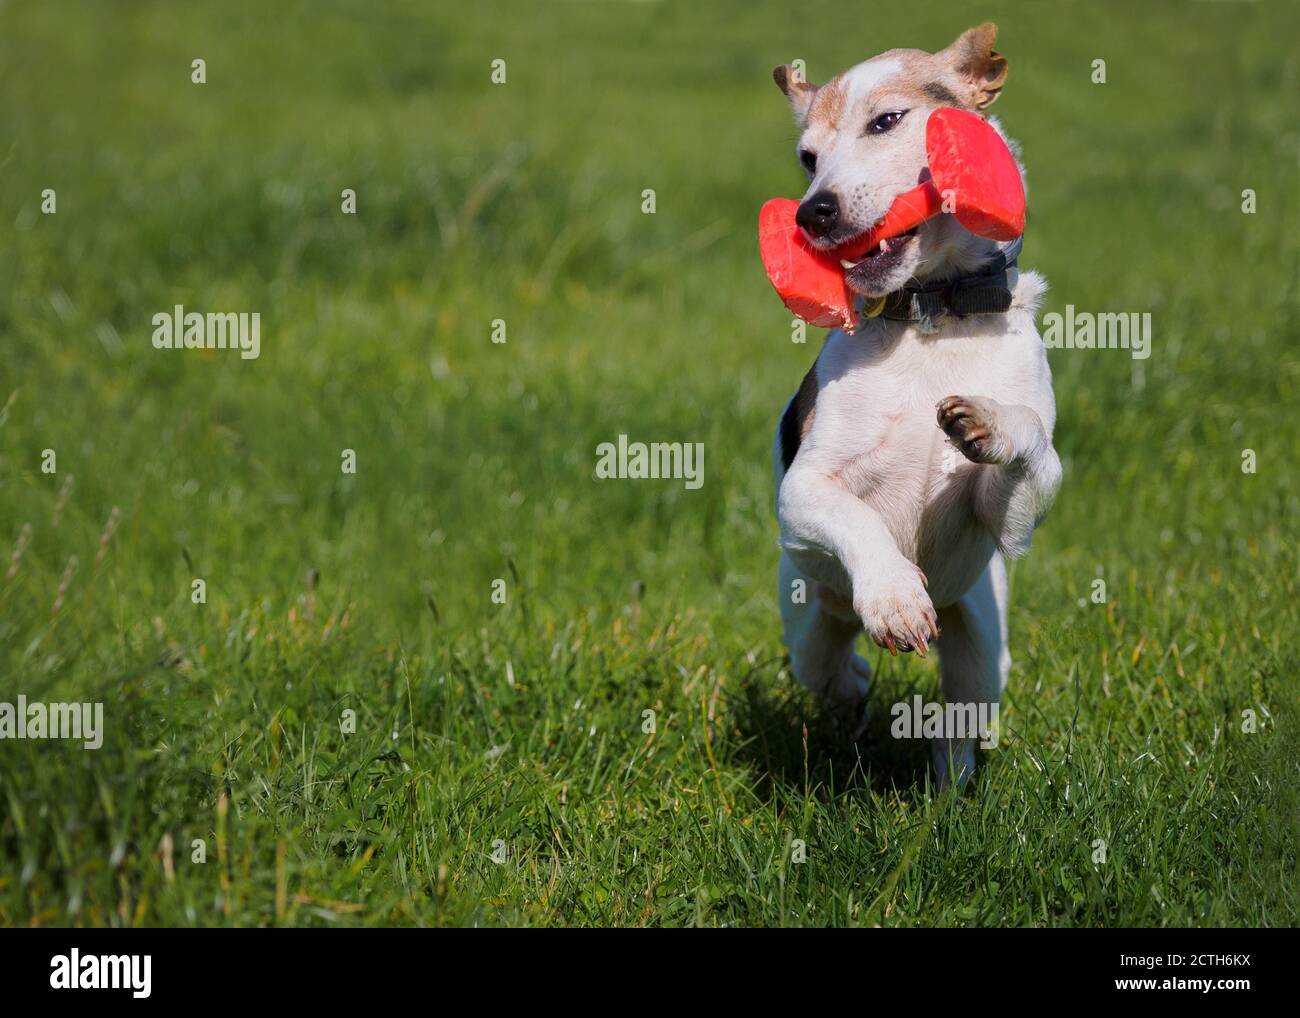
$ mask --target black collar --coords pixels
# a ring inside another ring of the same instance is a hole
[[[927,285],[901,288],[874,302],[862,301],[861,316],[867,318],[879,316],[893,320],[923,323],[923,327],[932,327],[937,320],[948,314],[959,316],[1005,313],[1011,305],[1018,259],[1024,238],[1018,238],[991,263],[976,273]]]

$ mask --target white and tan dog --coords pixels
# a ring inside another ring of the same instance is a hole
[[[1051,437],[1056,415],[1049,367],[1034,317],[1046,284],[1038,275],[1004,267],[1006,247],[971,235],[951,215],[941,215],[846,267],[848,283],[874,307],[886,296],[885,310],[852,335],[834,330],[783,415],[774,449],[782,553],[778,578],[784,637],[798,681],[853,709],[866,698],[871,668],[853,649],[862,629],[881,647],[924,654],[932,639],[939,649],[942,693],[948,704],[999,704],[1008,678],[1006,557],[1023,556],[1062,479]],[[824,249],[837,248],[866,231],[883,216],[895,197],[928,178],[924,128],[929,112],[944,105],[982,112],[997,96],[1007,76],[1007,60],[992,50],[996,26],[973,27],[940,53],[894,49],[851,68],[820,87],[798,80],[787,64],[773,72],[802,126],[797,153],[811,180],[796,219],[813,243]],[[936,740],[932,747],[941,783],[963,783],[974,769],[974,738]],[[993,294],[994,309],[946,304],[950,280]]]

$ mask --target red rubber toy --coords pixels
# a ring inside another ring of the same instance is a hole
[[[932,179],[897,197],[884,217],[862,237],[831,252],[814,249],[794,220],[799,203],[788,199],[772,199],[760,210],[759,235],[760,253],[769,278],[788,309],[817,327],[843,327],[851,331],[858,324],[852,292],[845,281],[840,259],[854,260],[884,239],[902,234],[944,211],[945,201],[962,226],[978,236],[1001,241],[1013,240],[1025,231],[1025,197],[1018,166],[1000,135],[979,115],[947,106],[933,111],[926,124],[926,152]]]
[[[784,198],[775,198],[764,203],[759,216],[759,248],[768,277],[787,307],[796,315],[816,327],[827,328],[845,327],[851,331],[859,324],[854,308],[854,295],[847,283],[837,255],[833,252],[821,252],[813,247],[794,219],[799,202]]]

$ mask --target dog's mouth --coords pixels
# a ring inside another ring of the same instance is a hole
[[[873,296],[879,295],[877,287],[899,264],[905,252],[916,236],[918,227],[882,241],[854,260],[841,259],[846,279],[854,290]]]

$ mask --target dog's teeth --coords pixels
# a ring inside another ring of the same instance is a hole
[[[841,259],[841,264],[843,268],[847,270],[851,270],[855,268],[858,263],[857,262]]]
[[[887,239],[881,239],[879,247],[881,252],[887,251],[888,247],[888,243]]]

